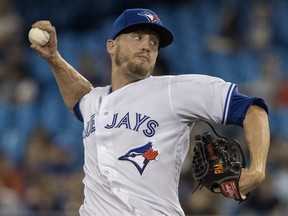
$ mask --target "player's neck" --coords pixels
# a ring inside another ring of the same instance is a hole
[[[143,79],[136,76],[132,76],[131,73],[130,73],[126,71],[120,70],[114,71],[116,70],[112,71],[111,82],[112,91],[114,91],[123,87],[129,84],[140,80]]]
[[[136,80],[124,78],[123,76],[112,76],[111,84],[112,90],[113,91],[114,91],[123,87],[133,82],[138,81]]]

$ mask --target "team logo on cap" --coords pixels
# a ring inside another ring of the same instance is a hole
[[[148,142],[148,143],[144,145],[130,150],[125,154],[121,156],[117,159],[122,160],[123,160],[131,162],[137,169],[139,171],[140,175],[142,175],[146,167],[150,161],[155,160],[156,160],[157,155],[159,154],[158,151],[153,149],[152,146],[152,142]]]
[[[151,13],[147,11],[142,11],[144,12],[139,12],[138,15],[146,17],[148,20],[148,21],[153,23],[156,22],[160,22],[160,20],[156,14]]]

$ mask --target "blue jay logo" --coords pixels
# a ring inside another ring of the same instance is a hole
[[[156,22],[156,23],[160,22],[160,20],[156,14],[149,13],[148,11],[142,11],[144,12],[139,12],[138,15],[146,17],[148,20],[148,21],[153,23]]]
[[[124,155],[119,157],[119,158],[117,159],[131,162],[136,167],[140,174],[141,175],[142,175],[147,165],[151,160],[155,160],[158,154],[159,154],[157,150],[153,150],[152,147],[152,142],[148,142],[148,143],[144,145],[130,150]]]

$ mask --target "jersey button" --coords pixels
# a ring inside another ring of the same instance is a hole
[[[108,112],[104,112],[104,115],[108,115]]]
[[[102,151],[106,151],[107,148],[104,146],[102,146],[101,149]]]
[[[104,175],[109,175],[109,171],[106,170],[104,173],[106,174]]]
[[[117,192],[121,192],[121,189],[117,187],[113,189],[113,190]]]

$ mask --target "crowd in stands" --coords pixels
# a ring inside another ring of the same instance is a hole
[[[287,187],[288,177],[288,29],[286,19],[288,12],[288,1],[284,0],[165,0],[152,1],[96,0],[0,0],[0,215],[6,216],[78,215],[78,210],[83,200],[82,168],[83,164],[82,124],[66,109],[53,76],[47,63],[31,50],[27,35],[33,23],[39,20],[50,20],[57,30],[58,36],[58,47],[61,55],[95,86],[104,86],[110,83],[110,60],[105,47],[113,21],[124,9],[134,7],[147,7],[157,12],[165,25],[171,29],[175,37],[174,43],[169,47],[161,50],[154,75],[180,74],[198,73],[221,77],[225,80],[238,84],[239,91],[246,94],[260,96],[267,102],[269,109],[271,136],[271,144],[265,181],[249,195],[248,201],[239,204],[233,200],[223,198],[204,189],[191,193],[196,185],[191,173],[192,152],[189,152],[183,166],[179,188],[180,201],[187,215],[288,215],[288,191]],[[248,151],[240,128],[217,126],[217,130],[224,135],[237,138],[248,155]],[[194,135],[207,130],[206,126],[197,122],[191,136],[192,142]]]

